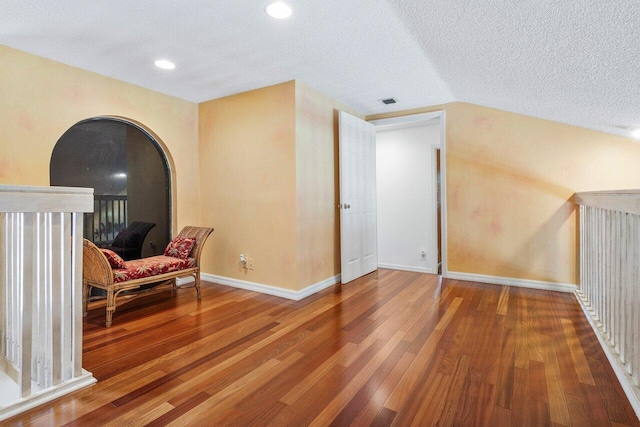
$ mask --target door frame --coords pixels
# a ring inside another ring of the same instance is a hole
[[[438,196],[437,198],[438,190],[438,156],[440,156],[440,168],[442,165],[441,146],[431,145],[430,146],[432,157],[432,178],[433,182],[432,193],[435,198],[435,203],[432,212],[435,223],[436,232],[435,237],[436,239],[435,244],[436,250],[438,253],[434,262],[435,267],[434,268],[435,274],[437,274],[444,258],[442,252],[442,226],[439,231],[438,229],[438,215],[440,215],[440,224],[442,225],[442,188],[440,188],[440,212],[438,212]],[[440,232],[440,247],[438,247],[438,231]],[[440,176],[442,180],[442,170],[440,170]]]
[[[432,112],[404,115],[381,119],[369,120],[369,122],[377,126],[386,126],[408,124],[417,124],[423,122],[438,121],[440,133],[440,153],[441,159],[440,163],[441,181],[441,252],[442,278],[448,278],[447,257],[447,209],[446,172],[446,112],[442,110]]]

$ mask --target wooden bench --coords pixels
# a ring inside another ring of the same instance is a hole
[[[83,245],[83,292],[84,314],[87,314],[88,305],[92,288],[97,288],[106,291],[106,327],[111,326],[113,314],[117,307],[119,300],[129,301],[139,296],[169,290],[175,290],[179,288],[192,287],[196,289],[197,299],[201,299],[200,280],[200,256],[204,243],[214,228],[187,226],[175,237],[195,237],[196,241],[189,254],[187,262],[178,263],[180,269],[161,274],[155,274],[131,280],[116,281],[116,276],[119,271],[112,268],[103,252],[91,242],[84,238]],[[128,267],[134,267],[142,262],[172,262],[171,257],[157,256],[138,260],[126,261]],[[196,282],[178,286],[176,278],[193,276]],[[183,261],[176,258],[176,262]]]

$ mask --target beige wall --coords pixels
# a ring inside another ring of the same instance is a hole
[[[298,262],[298,290],[340,273],[339,212],[336,207],[339,202],[338,152],[338,111],[342,110],[362,118],[359,113],[300,82],[296,82],[296,171]]]
[[[49,185],[49,164],[53,148],[61,135],[77,122],[87,118],[103,115],[115,115],[132,119],[151,129],[166,145],[175,167],[174,185],[178,228],[188,224],[200,224],[199,170],[198,155],[198,110],[195,104],[106,77],[6,47],[0,45],[0,85],[2,91],[0,101],[0,184],[15,185]]]
[[[299,290],[340,273],[337,161],[337,108],[358,114],[300,82],[292,81],[200,104],[200,144],[203,198],[203,221],[217,227],[209,255],[203,258],[203,271],[227,277],[294,290]],[[255,270],[244,270],[239,263],[240,252],[255,259]]]
[[[440,110],[446,110],[448,269],[452,271],[564,283],[576,283],[578,279],[576,240],[577,218],[572,196],[575,191],[640,188],[640,175],[637,171],[640,163],[640,143],[633,140],[576,127],[465,103],[453,103],[444,105],[392,114],[397,115]],[[366,117],[372,119],[393,116],[389,114]]]
[[[214,274],[293,290],[297,289],[296,195],[295,82],[280,84],[199,104],[200,160],[202,191],[202,221],[216,228],[208,244],[209,250],[203,253],[203,271]],[[239,253],[244,253],[255,260],[255,270],[243,270],[239,262]]]

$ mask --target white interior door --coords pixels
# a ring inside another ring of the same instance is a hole
[[[340,215],[341,259],[341,283],[347,283],[377,269],[376,182],[375,133],[375,126],[349,114],[341,111],[339,115]]]

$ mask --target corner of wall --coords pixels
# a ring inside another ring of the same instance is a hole
[[[199,107],[199,137],[202,216],[204,223],[216,229],[203,254],[203,271],[217,276],[239,281],[296,290],[298,281],[298,265],[296,261],[296,153],[295,80],[201,103]],[[243,269],[239,262],[240,252],[254,259],[254,270]]]
[[[296,209],[297,261],[299,267],[298,290],[302,290],[340,274],[339,216],[336,208],[339,197],[338,152],[338,131],[337,110],[343,110],[360,117],[365,117],[356,111],[301,82],[296,81]]]

